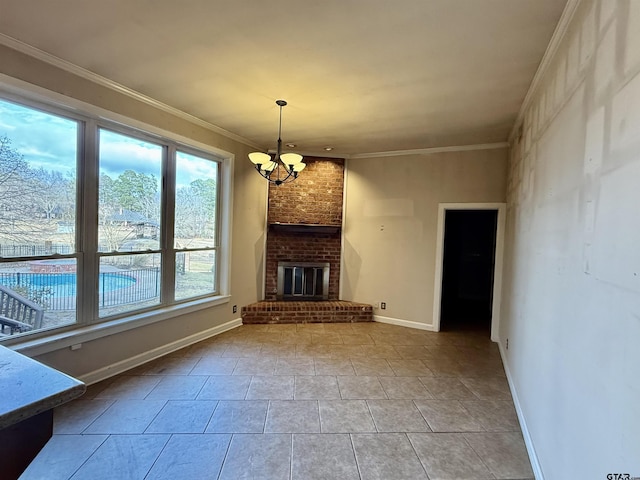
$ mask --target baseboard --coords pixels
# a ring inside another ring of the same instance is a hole
[[[390,324],[422,330],[435,331],[435,330],[432,324],[426,324],[418,322],[406,320],[380,316],[374,314],[374,321],[382,323]]]
[[[242,325],[242,319],[238,318],[217,326],[180,339],[165,345],[118,362],[80,376],[79,379],[88,385],[96,383],[141,365],[152,360],[156,359],[185,347],[235,328]]]
[[[522,432],[525,444],[529,457],[534,475],[536,480],[544,480],[542,469],[537,456],[534,445],[527,426],[525,418],[522,411],[517,392],[514,385],[506,358],[506,354],[500,341],[498,341],[499,350],[513,400]]]

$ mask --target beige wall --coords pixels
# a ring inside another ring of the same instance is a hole
[[[507,229],[502,316],[500,340],[503,347],[509,339],[509,350],[503,350],[538,476],[550,480],[574,478],[603,479],[615,472],[640,476],[640,42],[640,1],[634,0],[582,1],[525,115],[521,140],[513,145],[509,173]]]
[[[84,343],[80,350],[72,351],[66,348],[40,355],[38,359],[72,375],[83,377],[88,374],[207,330],[235,319],[239,319],[241,306],[254,302],[260,297],[262,286],[263,250],[267,183],[256,174],[247,160],[247,154],[254,149],[217,133],[108,88],[96,84],[33,58],[0,45],[0,73],[101,108],[160,129],[218,148],[235,155],[232,240],[231,250],[232,256],[230,279],[230,303],[166,320],[118,334]],[[238,314],[232,314],[232,305],[238,305]]]
[[[369,303],[386,302],[387,310],[375,310],[375,315],[416,323],[419,328],[432,325],[438,203],[488,203],[505,201],[507,149],[485,150],[374,158],[350,159],[347,164],[346,193],[344,217],[344,271],[341,285],[342,299]]]

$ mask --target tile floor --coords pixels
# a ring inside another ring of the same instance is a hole
[[[84,397],[55,410],[53,437],[21,478],[26,479],[293,479],[364,479],[528,479],[533,477],[497,347],[484,336],[471,333],[432,333],[378,323],[351,324],[246,325],[174,353],[90,387]]]

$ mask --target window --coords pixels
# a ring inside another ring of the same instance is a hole
[[[82,325],[154,310],[217,296],[220,292],[219,264],[221,171],[223,160],[207,151],[139,130],[46,107],[40,108],[0,98],[0,334],[8,336]]]
[[[218,164],[182,151],[177,151],[176,172],[175,227],[174,241],[175,255],[175,299],[184,299],[196,296],[210,294],[217,290],[216,273],[217,204]]]
[[[161,189],[162,167],[165,149],[162,145],[100,128],[98,147],[99,168],[98,223],[98,255],[100,260],[98,298],[99,316],[103,317],[160,304],[163,253],[160,247],[161,215]]]

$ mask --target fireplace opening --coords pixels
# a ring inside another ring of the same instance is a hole
[[[306,300],[315,301],[328,299],[330,263],[294,262],[278,262],[277,281],[277,300],[292,300],[301,301]]]

